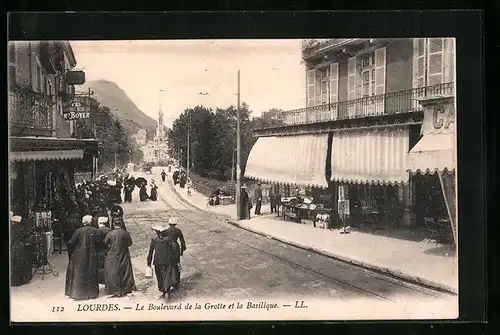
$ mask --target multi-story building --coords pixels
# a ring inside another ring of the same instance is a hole
[[[71,137],[72,125],[64,118],[63,113],[74,96],[74,85],[84,83],[84,73],[71,70],[77,65],[70,42],[43,41],[45,42],[10,42],[8,58],[9,64],[9,131],[10,153],[10,192],[11,207],[21,215],[31,215],[36,211],[40,211],[48,209],[56,192],[62,197],[70,197],[74,184],[73,180],[75,169],[85,167],[92,169],[92,163],[98,149],[96,140],[79,140]]]
[[[139,129],[137,133],[132,136],[135,141],[138,144],[136,145],[142,146],[146,145],[147,141],[147,130],[145,129]]]
[[[305,65],[306,85],[306,108],[284,112],[285,126],[254,130],[254,136],[259,137],[248,158],[245,173],[247,177],[283,185],[287,194],[291,185],[300,186],[326,200],[328,206],[336,206],[340,193],[346,196],[352,213],[375,202],[384,209],[386,219],[412,225],[423,222],[423,216],[449,217],[453,223],[454,215],[444,215],[454,211],[454,197],[444,196],[439,181],[454,175],[455,163],[454,99],[455,65],[454,38],[378,39],[347,39],[305,40],[302,44],[302,58]],[[434,214],[425,213],[429,207],[436,210]]]

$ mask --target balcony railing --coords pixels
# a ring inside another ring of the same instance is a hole
[[[437,85],[418,88],[361,98],[352,100],[320,105],[283,112],[283,119],[286,125],[291,125],[330,121],[361,118],[373,116],[378,116],[398,114],[420,111],[421,107],[418,99],[429,96],[448,96],[454,94],[454,83],[446,83]]]
[[[9,123],[11,127],[19,127],[25,129],[48,130],[52,130],[52,102],[48,97],[32,92],[27,89],[9,91],[9,106],[8,104],[9,114]]]

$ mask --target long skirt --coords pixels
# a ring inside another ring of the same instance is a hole
[[[165,293],[167,292],[169,288],[173,286],[177,286],[180,282],[180,270],[178,265],[172,265],[158,264],[154,266],[158,284],[158,288],[160,292]]]

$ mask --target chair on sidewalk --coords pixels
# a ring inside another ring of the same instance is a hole
[[[439,230],[438,229],[436,223],[434,219],[429,217],[424,217],[424,221],[427,229],[430,235],[427,239],[429,243],[433,241],[437,244],[441,243],[440,242]]]

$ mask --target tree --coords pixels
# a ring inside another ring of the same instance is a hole
[[[187,131],[189,123],[191,123],[191,153],[192,171],[202,176],[223,180],[231,179],[231,172],[233,165],[233,156],[235,160],[236,147],[237,109],[234,105],[227,108],[218,108],[214,111],[198,106],[193,108],[185,110],[173,123],[172,129],[167,132],[170,145],[170,156],[175,157],[182,153],[181,165],[186,166],[187,160]],[[280,125],[284,124],[281,110],[273,109],[263,113],[260,117],[251,117],[252,112],[247,104],[243,102],[240,107],[241,160],[241,169],[243,173],[249,153],[256,140],[252,135],[253,129]]]
[[[96,138],[100,143],[99,166],[99,170],[108,170],[113,168],[115,164],[115,152],[118,165],[123,165],[130,160],[137,163],[142,159],[143,154],[135,145],[130,135],[125,130],[120,121],[114,118],[108,107],[99,105],[91,112],[92,120],[79,120],[76,124],[78,138],[94,138],[93,129],[95,126]]]

